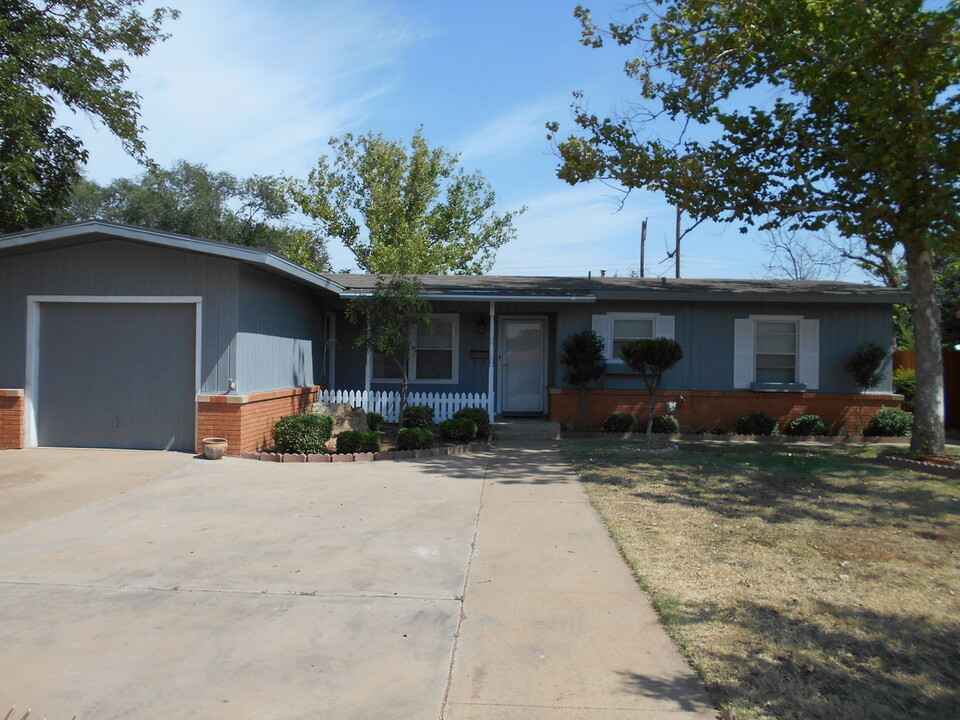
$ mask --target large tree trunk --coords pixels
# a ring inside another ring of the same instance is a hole
[[[908,278],[912,301],[915,337],[917,382],[916,386],[913,435],[911,441],[911,451],[917,453],[943,453],[945,444],[943,366],[940,323],[940,312],[937,301],[931,253],[921,242],[905,243]]]

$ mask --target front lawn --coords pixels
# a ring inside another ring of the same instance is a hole
[[[839,447],[687,444],[676,454],[653,456],[639,452],[641,443],[596,441],[570,444],[563,451],[576,468],[594,504],[642,584],[651,595],[667,627],[699,672],[719,707],[734,710],[737,720],[821,718],[828,720],[960,718],[960,481],[875,465],[876,447]]]

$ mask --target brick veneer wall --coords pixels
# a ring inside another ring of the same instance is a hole
[[[829,422],[844,426],[852,433],[856,430],[858,409],[861,397],[857,394],[815,393],[770,393],[743,391],[688,392],[664,391],[658,394],[657,414],[666,412],[666,402],[677,401],[681,394],[686,398],[677,416],[683,430],[693,431],[701,427],[708,429],[722,422],[731,433],[738,419],[751,412],[763,412],[778,418],[781,428],[800,415],[817,414]],[[647,413],[648,399],[647,391],[597,389],[588,391],[588,429],[598,430],[606,418],[614,412],[628,412],[644,419]],[[550,419],[580,428],[579,389],[550,389],[549,402]],[[863,423],[867,425],[881,407],[900,408],[902,396],[891,394],[870,394],[863,397]]]
[[[228,455],[238,455],[248,451],[259,450],[272,444],[272,431],[275,424],[281,417],[304,412],[311,403],[316,402],[319,390],[318,385],[245,395],[198,395],[198,427],[197,452],[202,450],[201,440],[206,437],[222,437],[228,441]]]
[[[25,443],[24,417],[25,401],[22,390],[0,390],[0,449],[19,449],[24,447]]]

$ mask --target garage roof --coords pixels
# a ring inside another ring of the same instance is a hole
[[[183,235],[97,220],[92,220],[3,235],[0,235],[0,256],[23,253],[86,242],[95,242],[113,239],[131,241],[227,258],[263,268],[269,272],[286,277],[307,285],[339,294],[345,289],[331,279],[312,272],[287,259],[263,250]]]

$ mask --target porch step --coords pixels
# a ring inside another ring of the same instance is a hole
[[[559,423],[546,420],[532,419],[512,419],[496,422],[491,425],[491,432],[493,440],[555,440],[560,438],[561,428]]]

